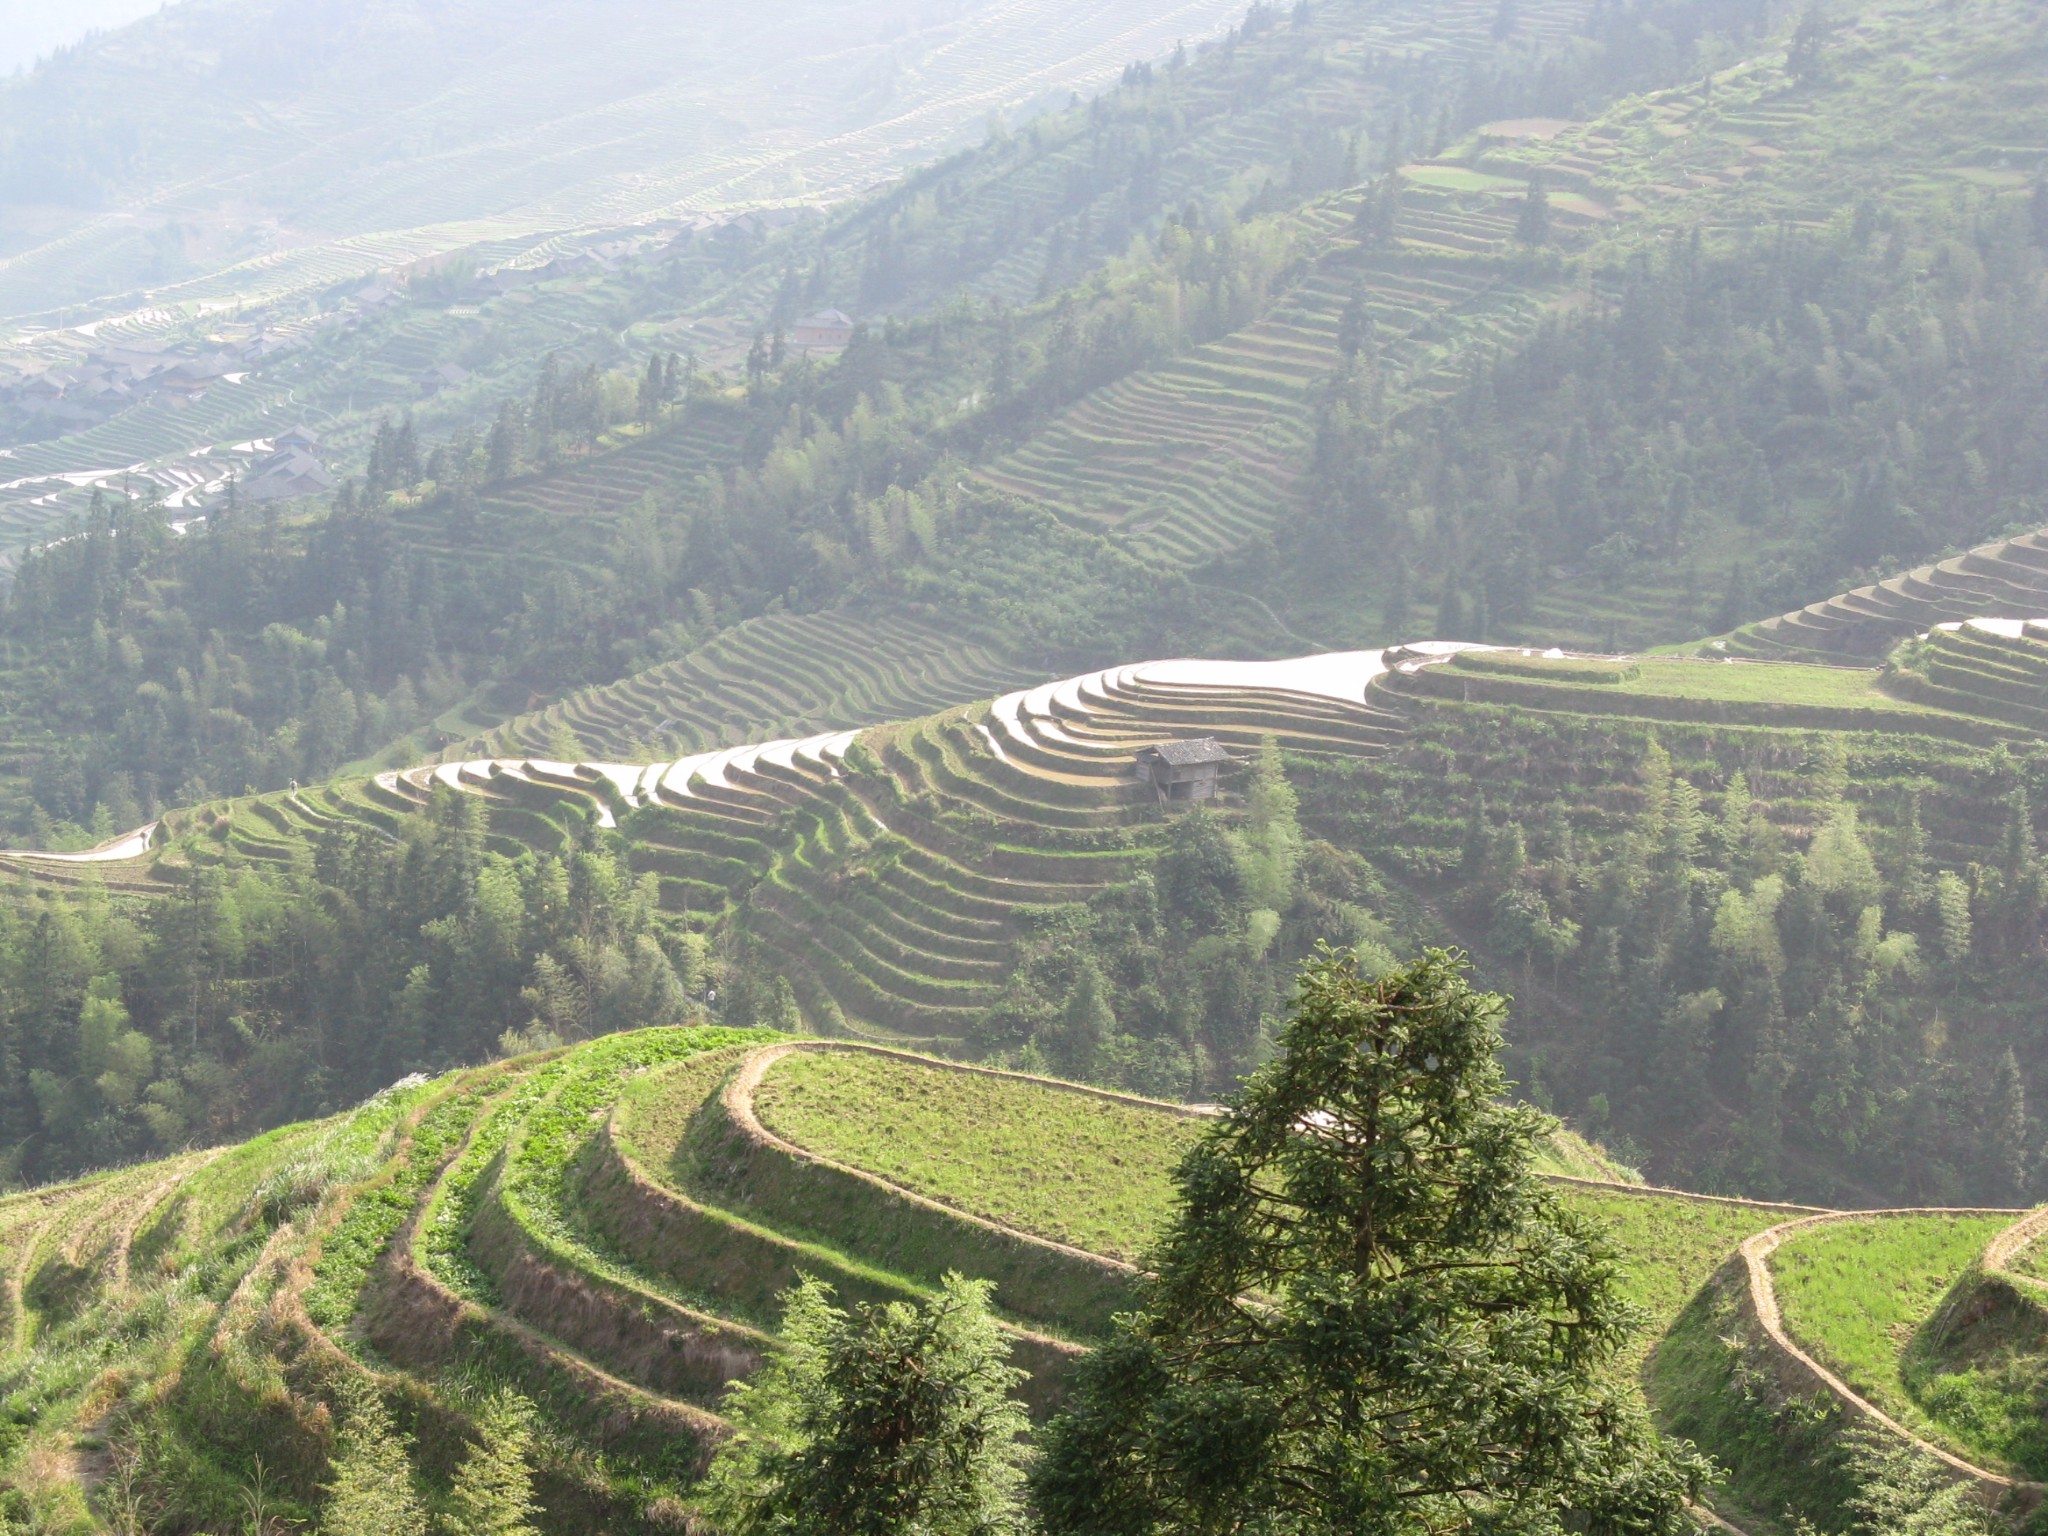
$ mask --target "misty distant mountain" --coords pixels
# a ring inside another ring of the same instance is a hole
[[[61,48],[75,45],[93,31],[117,28],[158,11],[164,0],[0,0],[0,74],[29,67]]]
[[[750,6],[673,5],[650,0],[189,0],[87,43],[35,73],[0,84],[0,315],[28,315],[89,303],[112,311],[170,300],[222,302],[316,286],[460,245],[733,205],[844,198],[999,114],[1113,77],[1126,63],[1227,25],[1238,0],[1136,0],[1110,8],[1080,0],[772,0]]]

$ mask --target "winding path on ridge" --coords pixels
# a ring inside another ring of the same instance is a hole
[[[2000,1232],[1986,1246],[1980,1263],[1984,1271],[2038,1292],[2048,1290],[2048,1282],[2012,1268],[2011,1263],[2019,1253],[2048,1231],[2048,1206],[2042,1206]]]
[[[1901,1439],[1970,1482],[1992,1500],[2013,1492],[2037,1496],[2048,1492],[2048,1484],[2009,1477],[1978,1466],[1924,1438],[1875,1405],[1798,1344],[1784,1326],[1769,1259],[1787,1237],[1823,1225],[1885,1216],[2006,1214],[2022,1218],[2014,1228],[2048,1222],[2048,1208],[2030,1215],[2011,1208],[1922,1208],[1824,1212],[1781,1223],[1743,1241],[1739,1249],[1747,1271],[1749,1298],[1756,1318],[1774,1347],[1792,1360],[1854,1412]],[[1987,1257],[2013,1229],[2008,1229],[1986,1249]],[[2008,1254],[2023,1245],[2024,1239],[2007,1250]]]

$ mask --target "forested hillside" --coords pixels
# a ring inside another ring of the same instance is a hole
[[[548,0],[184,0],[0,84],[0,640],[0,1530],[337,1536],[1188,1531],[2003,1536],[2041,1524],[2048,1164],[2048,16],[2034,0],[1303,0],[1299,3],[776,0],[748,11]]]
[[[1793,667],[1710,675],[1697,664],[1434,665],[1387,674],[1357,717],[1305,724],[1299,700],[1210,718],[1144,692],[1078,764],[1011,762],[988,697],[1082,668],[1158,655],[1281,655],[1418,634],[1606,650],[1716,633],[2033,518],[2041,203],[2017,148],[2035,33],[1904,3],[1841,24],[1733,5],[1448,12],[1425,28],[1336,0],[1284,14],[1256,7],[1222,43],[1131,66],[1115,89],[950,158],[828,218],[559,288],[655,318],[623,354],[568,347],[528,359],[530,384],[459,421],[387,414],[331,505],[243,505],[225,488],[200,526],[102,488],[75,534],[25,563],[5,613],[15,843],[76,849],[170,814],[154,873],[68,914],[24,904],[8,917],[23,984],[9,1088],[24,1172],[320,1107],[408,1069],[471,1060],[503,1036],[575,1038],[714,989],[750,1019],[907,1036],[1169,1094],[1218,1093],[1254,1059],[1294,961],[1320,940],[1370,947],[1454,935],[1530,992],[1516,1061],[1526,1084],[1669,1175],[1752,1193],[2014,1199],[2034,1180],[2028,987],[2038,949],[2030,641],[1962,634],[1901,653],[1879,682]],[[652,765],[743,744],[912,719],[839,779],[867,808],[807,809],[785,786],[685,830],[654,814],[661,795],[583,804],[573,763]],[[1229,725],[1247,762],[1273,733],[1260,831],[1152,817],[1115,782],[1144,733]],[[2032,568],[2012,545],[1840,599],[1893,614],[1848,652],[1868,665],[1936,621],[2042,612],[2027,585],[1944,572]],[[83,1092],[74,1022],[107,975],[143,1042],[108,1100]],[[547,763],[532,789],[491,778],[485,824],[391,773],[430,759]],[[1743,627],[1725,653],[1816,655],[1822,617]],[[864,317],[840,355],[796,350],[793,319],[828,302]],[[1975,81],[1970,91],[1896,90],[1909,41],[1913,70]],[[1841,144],[1883,132],[1831,203]],[[682,312],[732,339],[703,347],[659,317]]]
[[[371,753],[432,751],[512,712],[658,664],[629,690],[651,708],[596,697],[514,725],[511,739],[561,755],[731,741],[789,726],[863,723],[843,678],[821,678],[819,707],[786,720],[756,701],[708,718],[693,696],[748,648],[724,633],[740,622],[833,609],[915,616],[986,654],[956,682],[943,676],[945,646],[918,639],[907,659],[942,673],[915,704],[965,701],[997,683],[1151,651],[1286,653],[1310,639],[1369,643],[1412,631],[1534,633],[1538,604],[1556,638],[1609,639],[1603,610],[1664,611],[1662,638],[1683,637],[1665,595],[1675,578],[1749,605],[1846,564],[1793,538],[1800,569],[1737,569],[1731,540],[1753,546],[1806,510],[1754,478],[1756,423],[1731,423],[1716,464],[1648,467],[1673,452],[1646,422],[1576,447],[1522,411],[1517,448],[1458,427],[1460,463],[1431,454],[1429,440],[1482,408],[1464,376],[1566,296],[1553,241],[1608,250],[1625,210],[1560,192],[1555,231],[1521,242],[1502,176],[1457,168],[1499,141],[1453,137],[1504,112],[1582,110],[1665,69],[1733,57],[1762,22],[1753,9],[1518,14],[1499,37],[1483,14],[1446,16],[1423,55],[1390,52],[1397,20],[1335,4],[1287,18],[1257,9],[1228,45],[1135,71],[1118,91],[942,164],[824,224],[751,244],[702,240],[662,276],[540,284],[536,313],[694,314],[757,339],[713,369],[688,330],[549,353],[530,389],[443,438],[392,413],[363,444],[365,479],[314,526],[236,507],[224,488],[203,537],[168,537],[83,507],[83,538],[22,579],[16,631],[39,634],[18,687],[22,769],[50,821],[89,825],[102,801],[117,813],[316,776]],[[1647,529],[1583,508],[1568,527],[1543,510],[1586,478],[1620,498],[1623,473],[1672,481],[1686,531]],[[775,341],[800,308],[831,300],[886,319],[829,366]],[[164,700],[138,698],[118,635],[176,609],[162,641],[135,637]],[[1451,159],[1406,162],[1421,122]],[[1363,538],[1390,549],[1368,572],[1341,555]],[[36,719],[62,715],[70,745],[42,749]],[[375,364],[361,354],[336,373],[353,396]],[[1562,339],[1541,333],[1515,368],[1535,368]],[[1690,398],[1676,377],[1631,403]]]

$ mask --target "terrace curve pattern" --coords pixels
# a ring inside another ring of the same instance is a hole
[[[2048,529],[1973,548],[1960,555],[1867,585],[1738,630],[1727,642],[1732,652],[1769,659],[1823,659],[1869,665],[1904,639],[1985,618],[2021,622],[2048,614]]]
[[[695,1480],[727,1430],[718,1410],[724,1390],[777,1351],[778,1296],[802,1273],[824,1278],[843,1302],[914,1301],[931,1295],[949,1270],[987,1279],[1034,1414],[1053,1408],[1075,1361],[1129,1304],[1134,1265],[1171,1203],[1171,1168],[1210,1111],[842,1041],[792,1040],[763,1032],[697,1027],[642,1030],[425,1081],[411,1080],[336,1118],[67,1185],[0,1198],[0,1372],[87,1383],[56,1369],[84,1350],[150,1395],[159,1432],[225,1473],[259,1452],[279,1494],[311,1507],[327,1474],[336,1405],[369,1386],[402,1408],[427,1475],[445,1478],[461,1455],[480,1383],[515,1386],[539,1406],[543,1530],[684,1533]],[[1742,1244],[1753,1275],[1773,1241],[1810,1223],[1848,1218],[1662,1190],[1559,1178],[1562,1196],[1615,1223],[1624,1267],[1647,1286],[1660,1329]],[[68,1447],[101,1410],[83,1386],[22,1430],[32,1449]],[[924,1138],[933,1120],[950,1120],[958,1135]],[[1717,1235],[1672,1241],[1703,1222]],[[166,1341],[206,1339],[196,1354]]]
[[[403,1410],[423,1472],[444,1479],[460,1456],[480,1384],[513,1386],[535,1401],[545,1425],[538,1471],[547,1531],[687,1532],[689,1492],[727,1428],[716,1410],[727,1387],[775,1352],[779,1296],[801,1273],[824,1277],[846,1301],[922,1300],[953,1270],[988,1277],[1034,1412],[1049,1410],[1071,1365],[1128,1301],[1129,1263],[952,1209],[775,1135],[753,1113],[754,1086],[793,1046],[767,1033],[709,1028],[652,1029],[393,1088],[344,1116],[0,1201],[0,1376],[18,1383],[86,1354],[150,1396],[153,1426],[196,1464],[228,1473],[261,1455],[274,1493],[312,1509],[332,1450],[335,1411],[355,1389],[375,1388]],[[103,1407],[84,1392],[50,1399],[24,1436],[55,1452],[93,1428]],[[1034,1090],[1176,1125],[1193,1111],[1037,1080]],[[886,1052],[890,1071],[916,1071],[917,1061]]]
[[[1172,737],[1211,736],[1243,759],[1269,734],[1291,751],[1352,755],[1380,750],[1400,733],[1399,718],[1368,701],[1368,690],[1389,664],[1385,652],[1357,652],[1270,663],[1166,661],[1110,668],[907,722],[696,754],[663,765],[565,764],[525,759],[485,759],[385,776],[372,789],[391,802],[421,803],[438,784],[491,799],[494,828],[529,821],[566,795],[581,797],[598,823],[626,831],[637,865],[660,881],[665,906],[694,920],[730,919],[772,954],[808,1018],[830,1031],[927,1044],[956,1042],[997,995],[1031,911],[1075,901],[1135,874],[1163,838],[1167,823],[1133,769],[1137,749]]]
[[[111,848],[87,870],[28,855],[0,854],[0,865],[53,881],[89,879],[147,892],[176,861],[302,860],[308,843],[331,829],[365,826],[391,836],[439,792],[483,801],[489,841],[502,853],[563,851],[596,830],[618,833],[637,872],[655,879],[668,918],[691,927],[732,929],[790,983],[807,1023],[825,1033],[952,1049],[1000,993],[1035,915],[1135,877],[1164,845],[1172,820],[1136,767],[1139,749],[1168,740],[1211,737],[1229,753],[1224,788],[1269,737],[1293,758],[1342,760],[1382,753],[1402,737],[1405,718],[1381,687],[1390,675],[1431,667],[1466,647],[1426,642],[1396,650],[1347,652],[1268,662],[1169,660],[1112,667],[910,720],[695,752],[666,762],[562,761],[540,756],[477,756],[172,813],[150,847]]]
[[[1738,1251],[1746,1274],[1748,1310],[1793,1382],[1803,1377],[1839,1402],[1855,1420],[1900,1439],[1941,1464],[1953,1476],[1972,1487],[1981,1500],[1994,1506],[2017,1497],[2031,1507],[2048,1491],[2048,1484],[2013,1478],[1979,1466],[1901,1423],[1809,1352],[1786,1328],[1769,1259],[1787,1240],[1819,1227],[1896,1216],[2021,1214],[1984,1208],[1940,1208],[1904,1210],[1825,1211],[1782,1222],[1745,1240]],[[2036,1212],[1993,1240],[1986,1254],[2000,1249],[2014,1232],[2038,1233],[2042,1213]]]

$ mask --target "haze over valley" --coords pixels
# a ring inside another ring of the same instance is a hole
[[[2048,1483],[2048,851],[2048,13],[2032,0],[1223,0],[774,0],[745,10],[613,0],[194,0],[1,16],[0,284],[0,1532],[988,1536],[1322,1535],[2025,1536]]]

